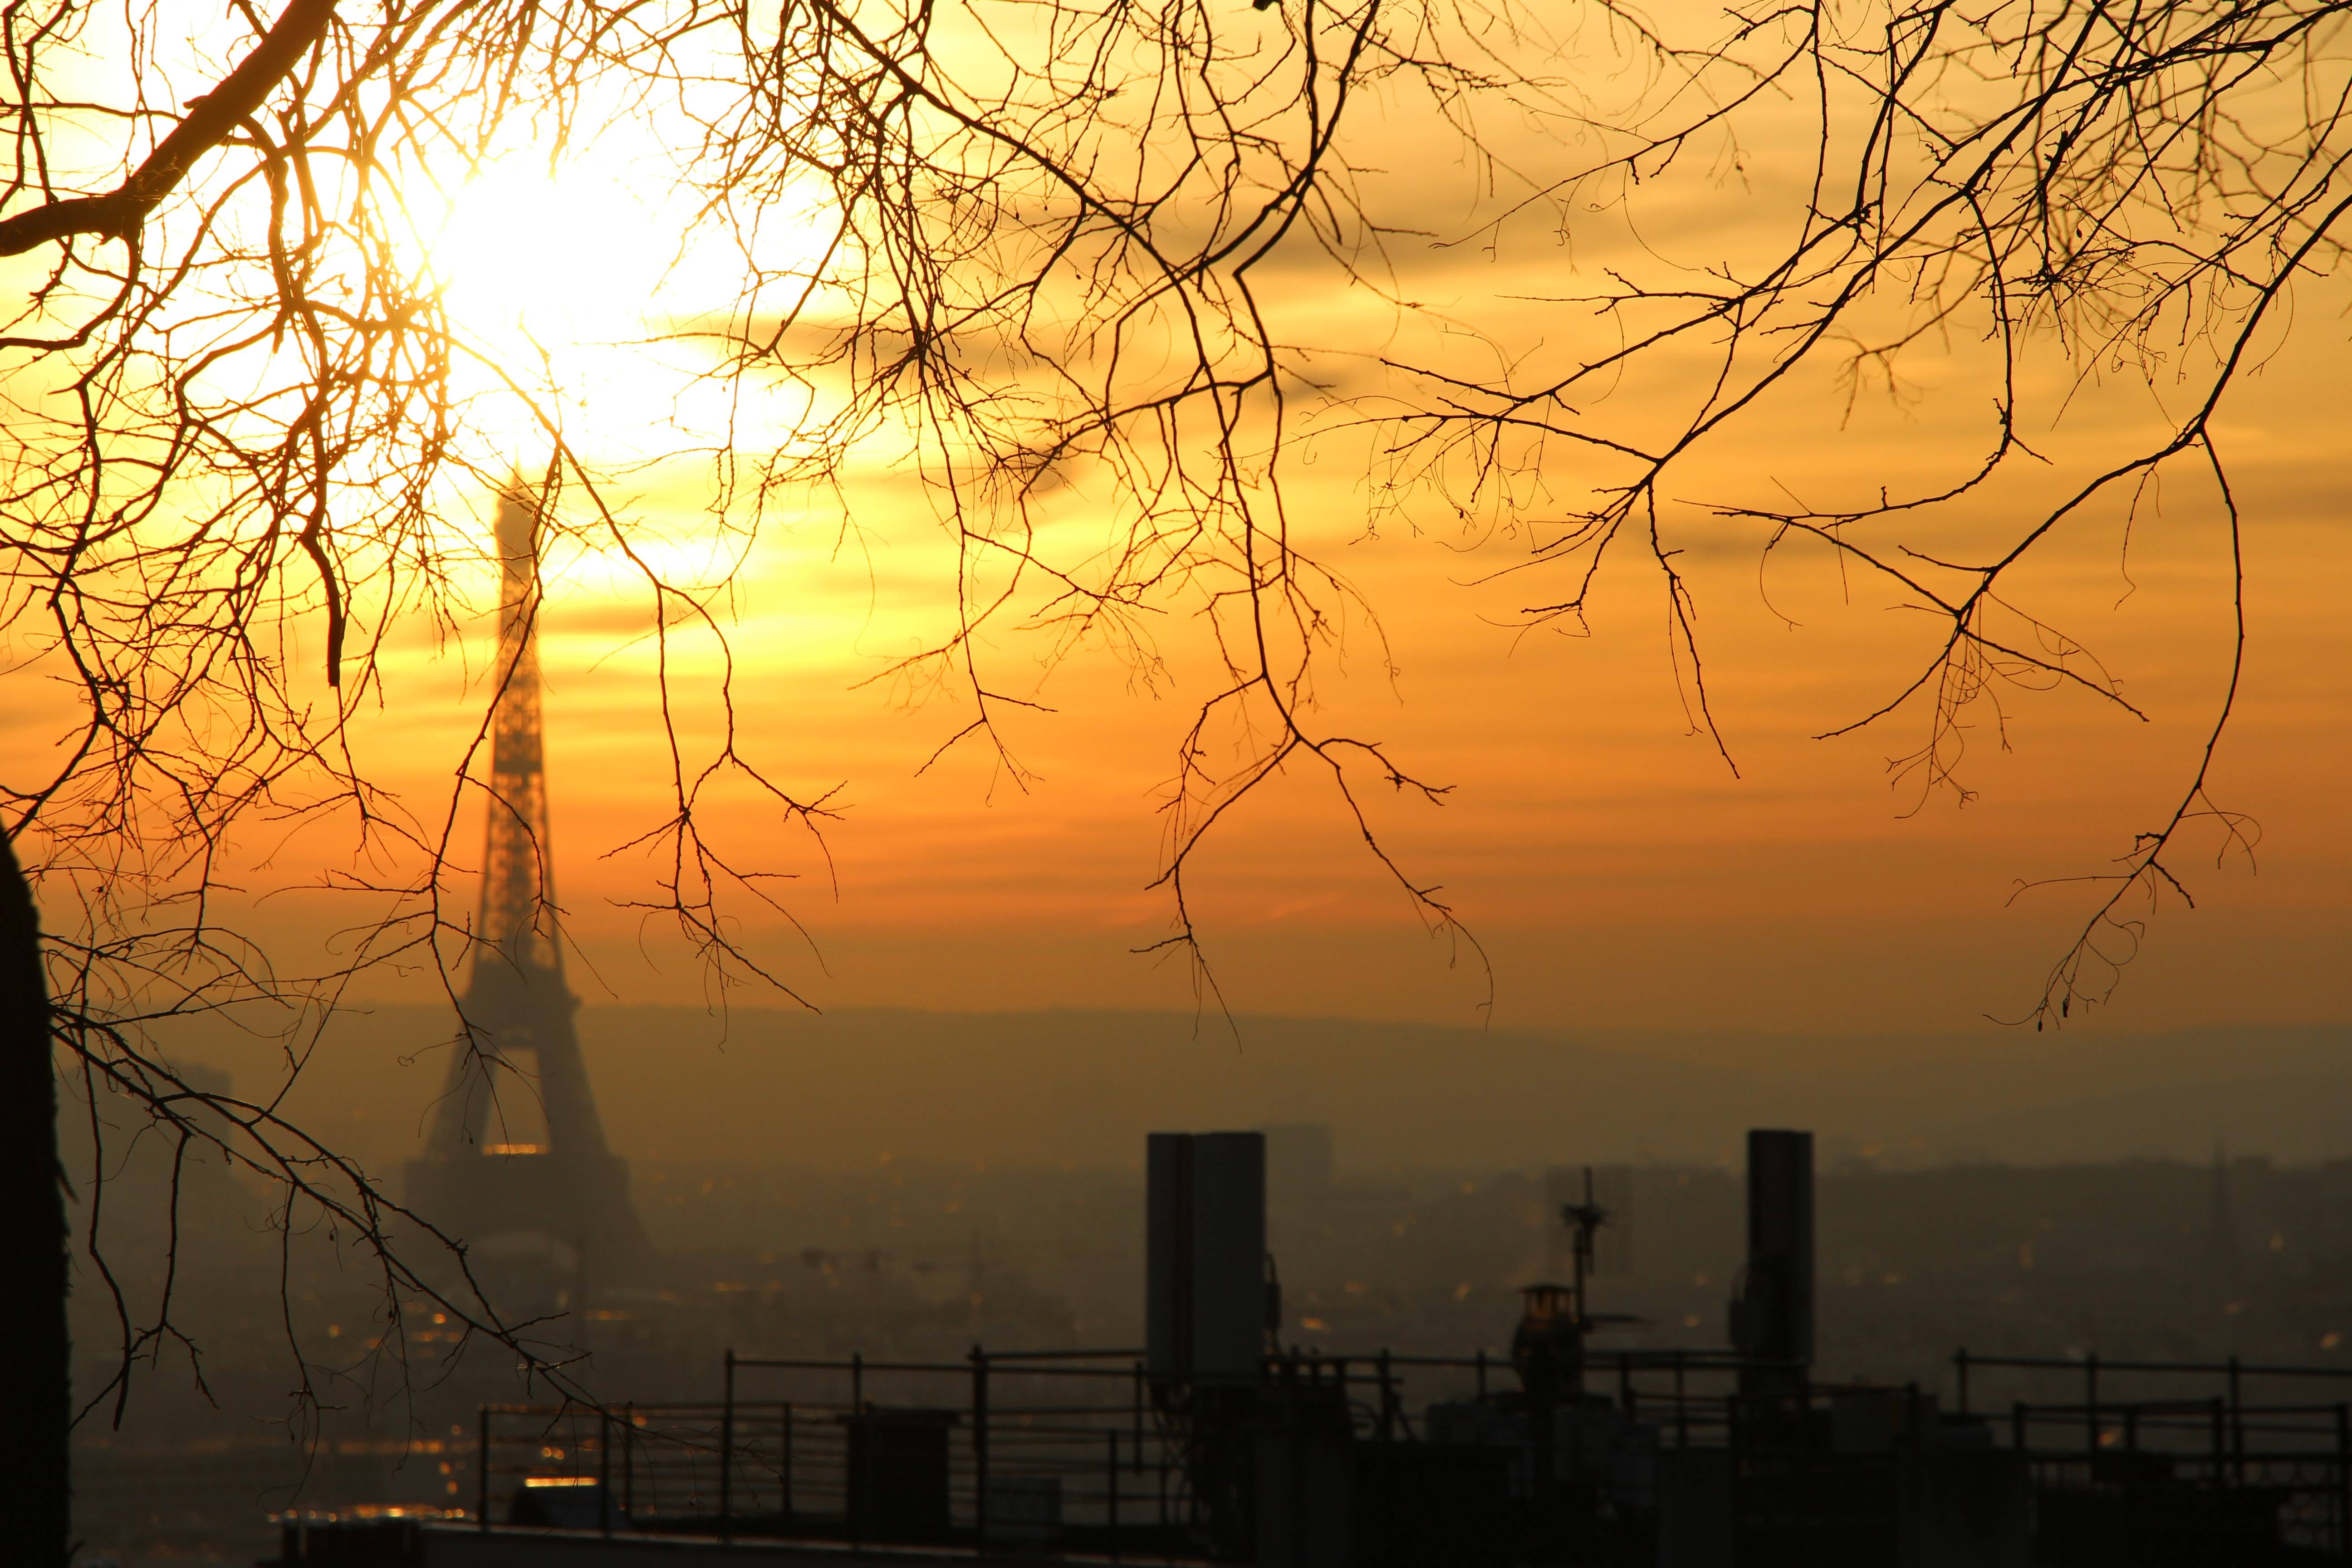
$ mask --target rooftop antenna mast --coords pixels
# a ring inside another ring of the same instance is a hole
[[[1588,1296],[1589,1281],[1594,1270],[1596,1236],[1600,1228],[1610,1221],[1612,1212],[1596,1204],[1592,1167],[1586,1165],[1582,1169],[1583,1201],[1561,1205],[1561,1218],[1572,1230],[1572,1312],[1579,1324],[1593,1321]]]

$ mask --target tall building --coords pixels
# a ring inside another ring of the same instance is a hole
[[[511,493],[500,500],[496,533],[503,563],[498,695],[492,719],[484,877],[469,980],[460,1005],[465,1035],[454,1047],[445,1091],[436,1107],[425,1153],[407,1168],[408,1206],[472,1248],[511,1238],[537,1237],[572,1250],[580,1268],[604,1283],[635,1277],[651,1261],[651,1247],[630,1199],[628,1165],[608,1149],[579,1046],[554,899],[549,808],[541,742],[536,626],[541,599],[537,558],[539,511],[531,498]]]

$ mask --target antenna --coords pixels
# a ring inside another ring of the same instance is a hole
[[[1587,1283],[1594,1270],[1595,1239],[1598,1230],[1610,1221],[1611,1212],[1595,1202],[1593,1170],[1589,1164],[1582,1169],[1583,1201],[1560,1205],[1563,1222],[1572,1228],[1572,1314],[1579,1323],[1591,1321]]]

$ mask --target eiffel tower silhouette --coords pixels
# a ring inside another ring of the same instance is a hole
[[[548,801],[541,741],[536,626],[541,602],[536,500],[512,490],[500,499],[496,531],[502,562],[499,694],[493,712],[485,868],[475,952],[461,1010],[472,1047],[456,1049],[422,1156],[407,1167],[408,1205],[446,1232],[472,1244],[520,1233],[547,1238],[578,1250],[584,1266],[605,1282],[638,1276],[651,1260],[652,1247],[630,1200],[628,1165],[606,1143],[575,1031],[576,999],[566,983],[554,899]]]

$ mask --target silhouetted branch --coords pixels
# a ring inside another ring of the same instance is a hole
[[[336,0],[292,0],[254,49],[215,89],[191,101],[179,122],[120,186],[105,195],[49,200],[0,219],[0,256],[17,255],[51,242],[83,234],[118,240],[131,239],[158,204],[180,185],[197,159],[216,149],[262,107],[270,93],[322,38],[334,17]]]

